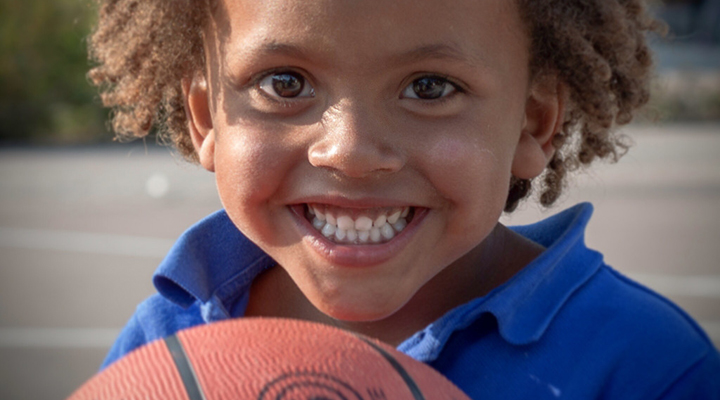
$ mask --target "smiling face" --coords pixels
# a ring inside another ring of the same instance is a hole
[[[527,179],[541,173],[551,149],[548,143],[556,124],[557,96],[535,96],[528,79],[528,43],[512,1],[502,0],[415,1],[279,0],[250,1],[221,0],[206,29],[207,85],[201,76],[184,82],[191,131],[202,165],[215,172],[221,201],[237,227],[278,262],[309,301],[324,314],[340,320],[371,321],[389,317],[408,304],[421,289],[431,293],[443,271],[480,270],[479,259],[496,250],[484,245],[496,226],[506,200],[511,173]],[[472,279],[453,283],[459,293],[482,282],[482,274],[468,274]],[[454,293],[437,293],[437,298],[452,299]]]

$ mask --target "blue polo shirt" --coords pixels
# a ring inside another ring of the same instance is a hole
[[[585,202],[538,223],[511,229],[545,247],[546,251],[507,282],[485,296],[455,308],[399,345],[399,350],[434,367],[474,399],[720,399],[720,356],[706,335],[690,317],[667,299],[628,279],[604,264],[602,255],[584,245],[584,231],[593,207]],[[153,279],[159,293],[141,303],[106,358],[103,368],[137,347],[195,325],[243,316],[252,280],[275,262],[239,232],[223,210],[206,218],[184,233],[158,268]]]

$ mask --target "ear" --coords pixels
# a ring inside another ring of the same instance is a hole
[[[203,167],[209,171],[214,172],[214,160],[215,136],[209,102],[207,83],[205,77],[201,74],[197,74],[192,78],[183,78],[182,82],[182,87],[184,98],[184,103],[188,126],[192,141],[200,163]]]
[[[530,92],[526,102],[524,123],[514,157],[511,171],[514,176],[521,179],[532,179],[541,174],[553,156],[556,150],[552,144],[553,138],[562,128],[565,116],[566,88],[558,79],[542,79],[532,84]]]

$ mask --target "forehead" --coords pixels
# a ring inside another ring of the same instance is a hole
[[[326,60],[351,66],[385,65],[402,55],[409,57],[428,56],[456,59],[495,68],[507,68],[510,62],[527,62],[527,41],[514,0],[293,0],[219,0],[209,28],[225,62],[241,59],[244,63],[254,58],[275,55],[313,58],[317,63]]]

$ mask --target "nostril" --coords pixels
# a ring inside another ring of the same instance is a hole
[[[344,141],[331,143],[318,143],[310,147],[308,154],[308,159],[312,166],[336,171],[348,177],[365,177],[372,174],[398,172],[404,165],[404,159],[399,153],[388,147],[370,143],[354,141],[348,139]]]
[[[322,120],[321,128],[317,131],[317,135],[308,150],[308,157],[311,164],[316,167],[329,169],[350,177],[363,177],[380,172],[393,172],[403,168],[404,162],[402,146],[406,143],[400,141],[398,136],[392,134],[391,128],[380,116],[383,110],[378,110],[376,106],[369,105],[348,97],[348,100],[328,109]]]

